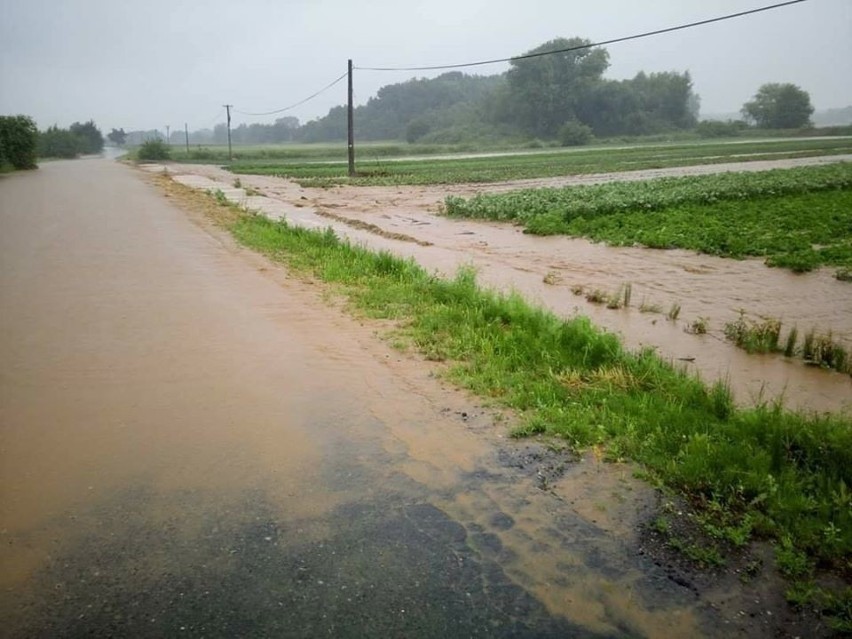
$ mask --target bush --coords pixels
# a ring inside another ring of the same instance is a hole
[[[730,120],[724,122],[716,120],[702,120],[696,127],[696,132],[703,138],[711,138],[734,137],[738,136],[742,131],[748,128],[748,124],[741,120],[734,121]]]
[[[559,141],[562,146],[582,146],[588,144],[593,138],[593,133],[591,128],[579,122],[571,120],[562,125],[559,130],[557,136]]]
[[[76,158],[80,152],[82,144],[78,136],[77,136],[67,129],[61,129],[56,126],[52,126],[45,131],[39,134],[38,153],[38,157],[63,158]]]
[[[16,116],[0,116],[0,144],[5,161],[12,165],[17,170],[37,168],[36,159],[36,152],[38,141],[38,129],[30,116],[18,115]]]
[[[74,122],[69,128],[70,132],[80,139],[78,149],[80,153],[89,154],[95,154],[103,152],[104,142],[103,135],[92,120],[85,123]]]
[[[166,160],[170,159],[170,151],[168,146],[161,139],[152,139],[144,142],[140,147],[137,153],[137,159],[148,161]]]

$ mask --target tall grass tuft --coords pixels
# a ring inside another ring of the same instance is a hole
[[[797,327],[794,326],[790,331],[787,336],[784,351],[784,355],[787,357],[792,357],[795,355],[798,338],[798,332]]]
[[[678,319],[681,309],[681,305],[677,303],[673,303],[666,317],[671,321],[675,321]]]
[[[751,321],[746,319],[742,310],[739,317],[736,321],[725,324],[724,333],[727,338],[750,353],[767,353],[777,351],[780,337],[781,323],[778,319],[768,319],[761,321]]]

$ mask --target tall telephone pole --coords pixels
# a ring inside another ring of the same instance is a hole
[[[232,155],[231,132],[231,120],[230,109],[234,106],[232,105],[227,104],[223,105],[226,109],[227,115],[227,132],[228,138],[229,158],[229,162],[232,161]]]
[[[189,146],[188,127],[188,123],[185,123],[185,140],[187,156],[188,156],[189,152]]]
[[[170,146],[170,125],[165,125],[166,131],[166,144]]]
[[[353,109],[353,63],[350,58],[348,61],[348,109],[347,113],[348,133],[348,173],[349,177],[355,177],[355,158],[354,135],[353,122],[354,124]]]

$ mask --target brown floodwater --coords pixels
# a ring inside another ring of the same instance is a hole
[[[38,171],[0,177],[0,536],[0,622],[7,637],[106,636],[525,636],[534,637],[721,636],[750,632],[757,621],[740,616],[740,600],[718,611],[690,585],[669,579],[665,570],[636,551],[639,526],[657,506],[657,493],[634,478],[630,466],[600,463],[593,455],[579,461],[537,443],[508,441],[499,414],[436,380],[434,365],[400,355],[375,337],[375,327],[361,324],[329,304],[318,287],[289,278],[283,269],[239,247],[197,215],[178,207],[138,171],[103,159],[48,163]],[[437,245],[426,253],[445,269],[455,268],[461,248]],[[515,231],[493,227],[494,254]],[[265,203],[295,217],[303,209],[270,198]],[[508,278],[524,271],[505,265],[494,268]]]
[[[780,400],[790,408],[817,411],[852,411],[852,377],[808,366],[799,361],[774,355],[749,355],[724,339],[724,324],[736,320],[742,311],[750,320],[775,319],[782,321],[782,339],[793,326],[801,336],[810,330],[828,334],[847,349],[852,349],[852,286],[834,278],[830,268],[799,275],[765,266],[761,260],[731,260],[680,250],[611,247],[576,238],[526,236],[518,226],[488,222],[449,219],[440,215],[440,205],[447,194],[464,195],[532,186],[553,186],[727,171],[751,171],[852,160],[850,155],[828,157],[736,163],[490,184],[416,187],[347,187],[308,189],[276,177],[240,175],[241,183],[259,190],[265,197],[247,197],[242,189],[229,188],[234,175],[213,166],[174,165],[169,169],[178,181],[203,189],[222,188],[229,197],[271,216],[315,228],[331,226],[338,234],[370,247],[413,258],[427,268],[449,276],[463,265],[474,265],[483,284],[505,291],[512,290],[564,316],[587,315],[603,328],[618,333],[630,348],[652,347],[664,357],[708,380],[727,379],[739,403],[748,404]],[[614,294],[626,283],[632,287],[632,307],[613,311],[572,293],[574,287]],[[685,330],[698,320],[705,322],[708,333],[697,336]],[[681,307],[678,321],[669,321],[665,315],[674,304]],[[642,303],[660,308],[658,313],[640,313]],[[353,228],[352,222],[371,224],[374,228]]]

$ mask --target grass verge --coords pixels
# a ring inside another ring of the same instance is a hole
[[[347,300],[353,311],[370,317],[396,320],[393,342],[413,345],[430,360],[445,362],[444,375],[458,385],[517,411],[522,418],[515,435],[545,433],[562,438],[576,448],[599,445],[613,458],[631,458],[643,464],[653,478],[688,497],[693,504],[709,513],[723,513],[728,526],[736,527],[747,521],[747,534],[787,541],[810,560],[839,570],[848,581],[852,572],[852,419],[838,415],[806,415],[786,411],[776,404],[737,409],[725,384],[707,385],[667,364],[651,351],[627,352],[616,336],[597,329],[584,316],[567,320],[530,305],[517,295],[501,295],[478,287],[473,271],[463,269],[451,281],[430,274],[411,260],[399,259],[386,252],[373,252],[340,240],[333,232],[308,230],[239,211],[206,198],[216,218],[240,243],[286,265],[292,271],[327,283]]]

